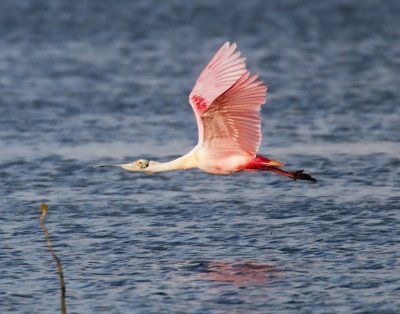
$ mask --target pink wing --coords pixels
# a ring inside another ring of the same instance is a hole
[[[200,119],[201,113],[209,107],[214,100],[234,84],[246,71],[246,65],[245,58],[240,57],[240,52],[235,52],[236,48],[236,43],[231,44],[227,41],[216,53],[204,69],[199,76],[195,85],[189,96],[189,101],[195,113],[197,121],[199,134],[199,142],[201,142],[203,137],[203,124]]]
[[[246,156],[250,158],[254,158],[261,142],[261,131],[260,106],[265,103],[267,87],[254,75],[250,76],[250,72],[247,71],[244,58],[240,58],[240,53],[235,51],[236,45],[226,43],[216,54],[201,74],[189,97],[190,102],[196,115],[199,131],[199,144],[206,150],[209,159],[220,160],[232,155]]]

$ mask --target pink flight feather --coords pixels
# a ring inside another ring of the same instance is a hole
[[[203,158],[208,159],[208,167],[212,163],[219,167],[233,168],[234,164],[253,159],[261,142],[261,130],[260,107],[265,103],[267,87],[256,75],[251,75],[246,68],[245,58],[240,57],[240,52],[236,52],[236,43],[231,45],[227,42],[220,48],[200,75],[190,95],[189,99],[196,116],[199,132],[199,145],[203,151]]]

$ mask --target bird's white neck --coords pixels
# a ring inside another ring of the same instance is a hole
[[[150,164],[144,171],[149,173],[169,171],[189,169],[197,167],[197,160],[196,155],[194,151],[189,152],[189,153],[178,158],[168,162],[156,162],[152,161]]]

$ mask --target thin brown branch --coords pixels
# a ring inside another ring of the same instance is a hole
[[[42,228],[47,242],[48,248],[52,256],[56,263],[56,266],[57,272],[59,276],[61,293],[60,297],[61,307],[61,313],[63,314],[67,314],[66,301],[66,290],[63,271],[62,270],[62,266],[61,261],[56,254],[54,249],[47,229],[44,223],[44,219],[46,215],[48,207],[48,205],[44,203],[40,206],[42,211],[40,218],[40,224]]]

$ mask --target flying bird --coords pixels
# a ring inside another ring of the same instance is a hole
[[[261,79],[255,74],[250,74],[246,66],[246,60],[237,49],[237,44],[226,42],[215,54],[201,73],[196,82],[189,96],[189,101],[195,114],[198,128],[198,143],[190,152],[178,158],[168,162],[160,162],[143,159],[128,163],[120,164],[102,165],[97,167],[113,166],[122,168],[128,171],[135,171],[149,173],[197,168],[211,174],[226,175],[243,171],[271,171],[294,180],[302,180],[315,181],[317,180],[302,170],[292,171],[286,171],[280,168],[284,166],[282,162],[268,158],[256,153],[261,143],[261,120],[260,113],[261,107],[266,101],[267,87]]]

